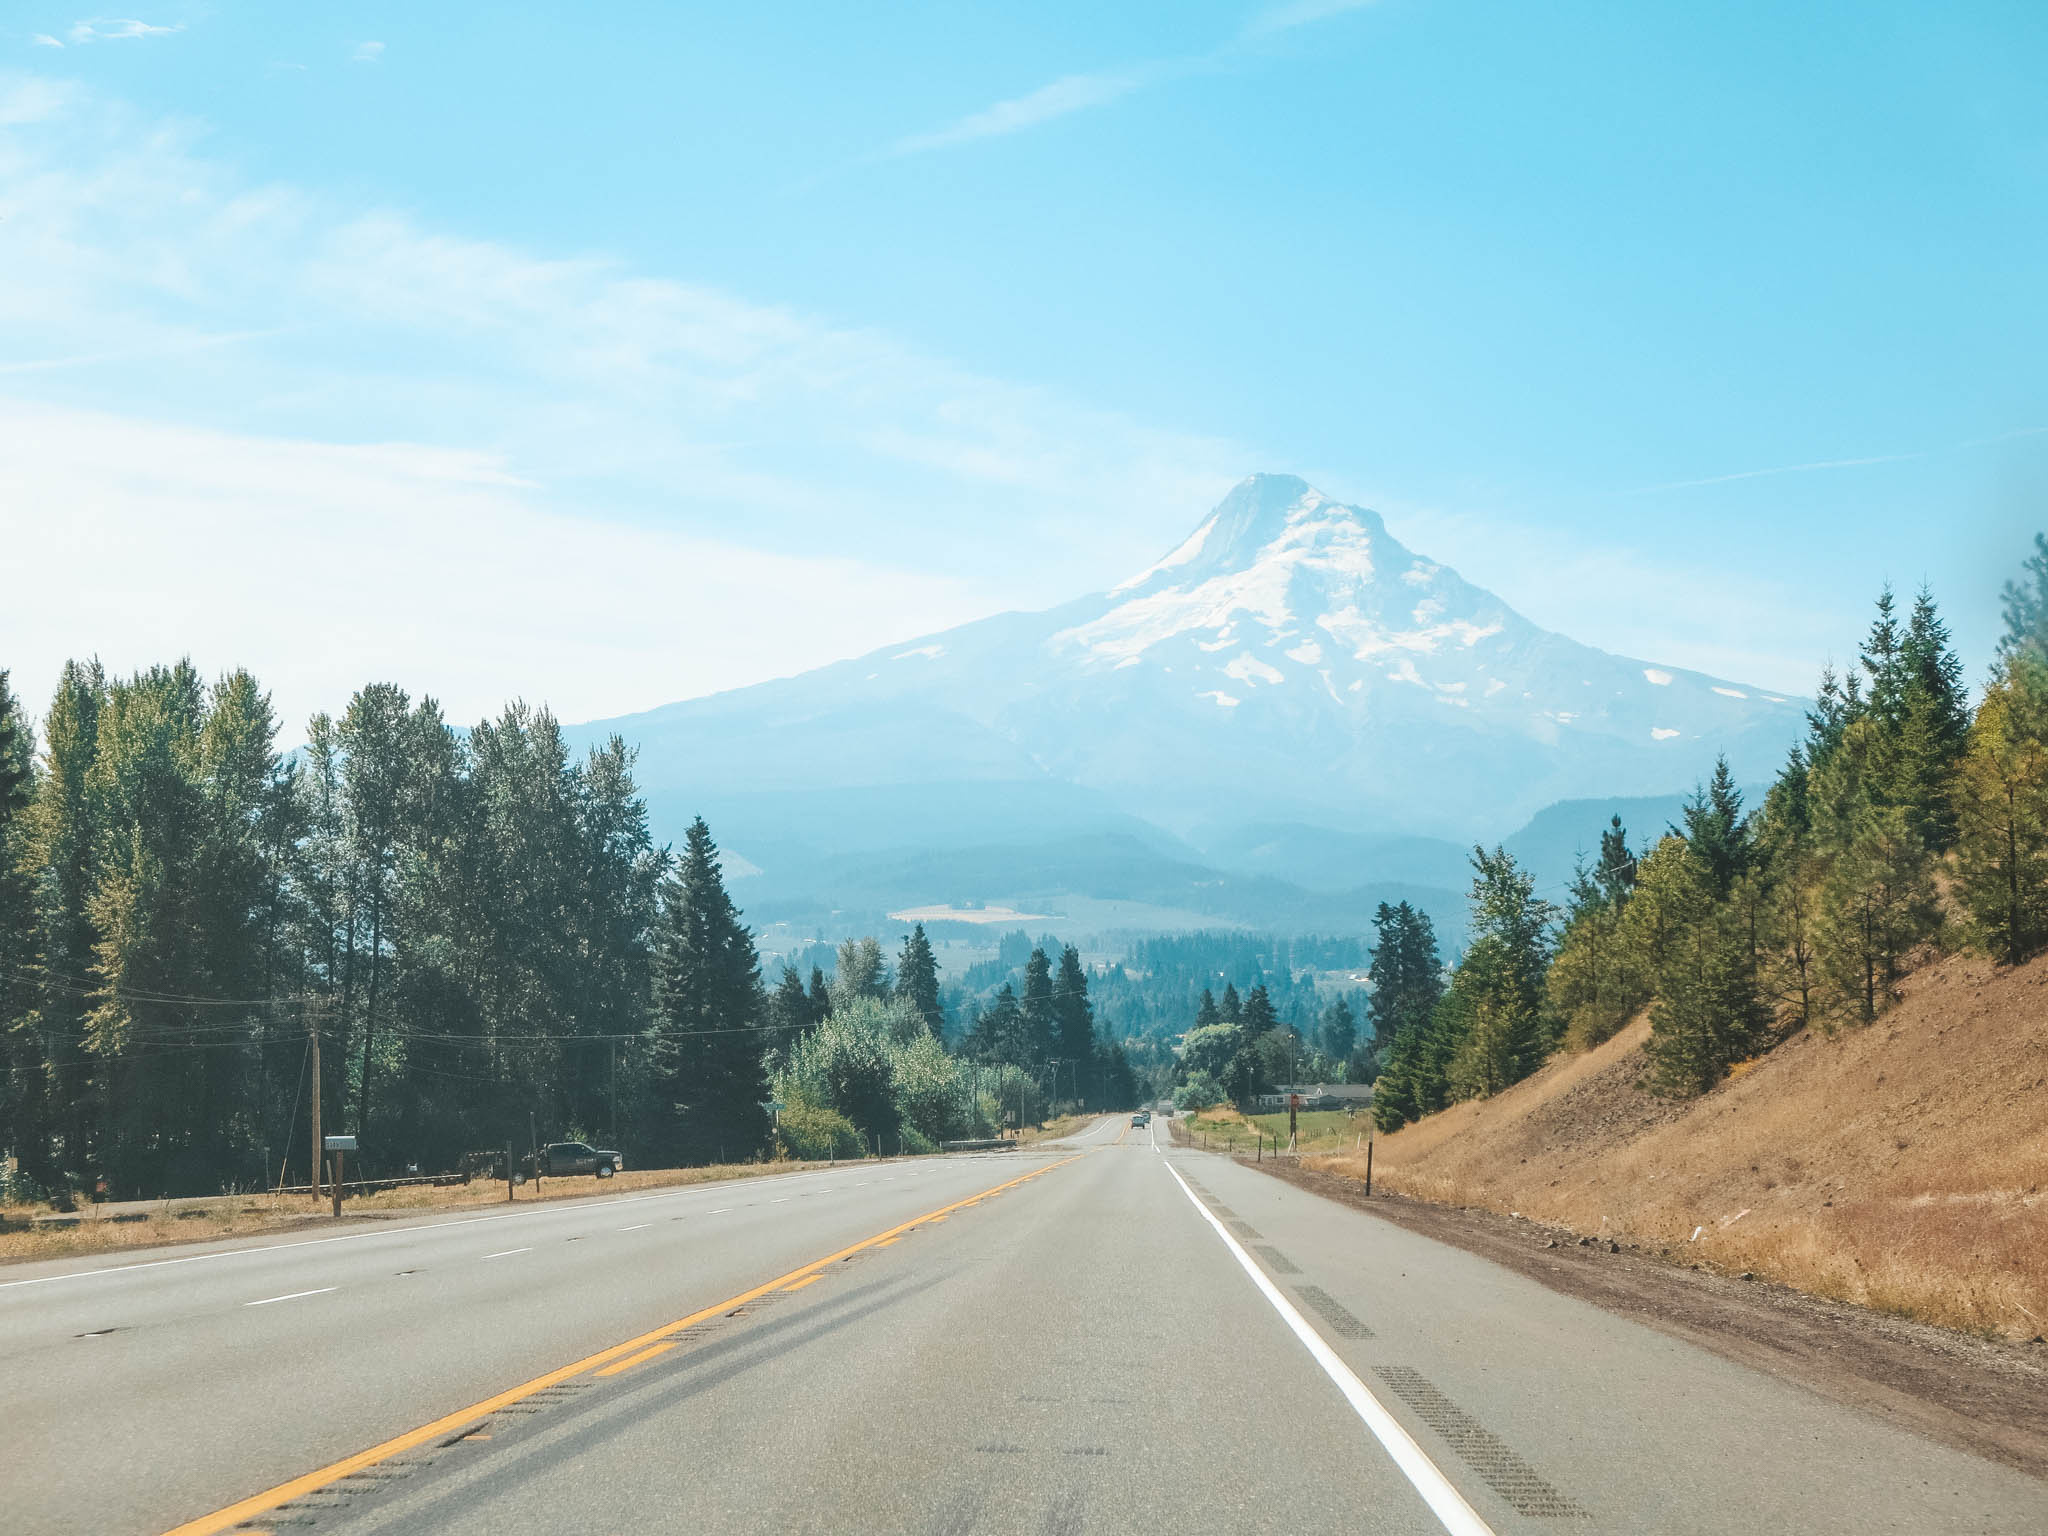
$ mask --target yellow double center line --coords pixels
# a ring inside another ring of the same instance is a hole
[[[341,1460],[173,1528],[165,1536],[212,1536],[395,1456],[448,1436],[532,1395],[586,1373],[603,1374],[616,1361],[621,1369],[664,1351],[675,1334],[781,1289],[816,1278],[829,1266],[869,1249],[894,1243],[914,1229],[974,1205],[1080,1158],[1078,1153],[912,1219],[666,1325],[542,1375]]]

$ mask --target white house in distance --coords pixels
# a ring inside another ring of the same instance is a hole
[[[1369,1107],[1373,1096],[1373,1086],[1368,1084],[1286,1084],[1256,1097],[1254,1107],[1261,1111],[1282,1110],[1287,1109],[1290,1095],[1300,1094],[1302,1110],[1342,1110],[1353,1111]]]

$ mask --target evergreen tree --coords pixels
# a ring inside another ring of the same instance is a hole
[[[1368,972],[1373,988],[1367,1007],[1374,1026],[1374,1047],[1383,1053],[1391,1049],[1403,1029],[1422,1030],[1429,1022],[1443,989],[1442,971],[1432,920],[1405,901],[1393,907],[1381,902],[1374,919],[1377,940]]]
[[[806,993],[802,979],[794,967],[785,963],[776,986],[765,1002],[765,1022],[770,1028],[764,1039],[770,1049],[786,1053],[792,1045],[815,1026],[810,999]]]
[[[1201,997],[1193,1028],[1209,1028],[1223,1022],[1223,1018],[1211,991],[1204,987]]]
[[[1624,904],[1635,883],[1637,861],[1628,844],[1626,831],[1619,815],[1611,816],[1610,826],[1602,831],[1599,861],[1593,876],[1603,898],[1617,908]]]
[[[1221,1017],[1224,1022],[1235,1024],[1242,1022],[1242,1007],[1240,998],[1233,983],[1226,982],[1220,1009]]]
[[[1028,1055],[1023,1015],[1011,983],[1004,982],[987,1008],[979,1013],[969,1031],[968,1040],[969,1053],[978,1060],[988,1063],[1018,1066],[1024,1065]]]
[[[0,669],[0,1124],[5,1124],[7,1149],[13,1151],[22,1172],[44,1189],[54,1189],[60,1182],[50,1154],[54,1128],[51,1121],[45,1050],[38,1030],[31,968],[36,958],[36,916],[31,871],[29,814],[35,797],[32,731],[9,684],[9,673]]]
[[[1742,799],[1724,754],[1718,758],[1711,779],[1685,803],[1682,814],[1683,828],[1676,828],[1708,874],[1717,898],[1724,900],[1750,866],[1750,823],[1742,812]]]
[[[941,1037],[944,1032],[944,1020],[935,955],[920,922],[904,940],[897,968],[895,995],[913,1009],[929,1033]]]
[[[1325,1010],[1319,1023],[1318,1044],[1321,1051],[1335,1063],[1348,1063],[1357,1047],[1357,1020],[1348,1002],[1341,994]]]
[[[1248,1036],[1255,1039],[1278,1027],[1279,1021],[1266,987],[1262,982],[1253,985],[1243,1003],[1241,1021]]]
[[[1452,1092],[1461,1098],[1493,1096],[1540,1066],[1547,1044],[1540,1012],[1540,995],[1533,996],[1506,939],[1490,932],[1476,939],[1453,976],[1449,999],[1456,1006],[1458,1043],[1448,1067]]]
[[[1057,1053],[1058,1027],[1054,1012],[1050,957],[1042,946],[1033,949],[1025,965],[1023,990],[1020,1002],[1022,1045],[1016,1064],[1035,1071]]]
[[[1694,1095],[1717,1083],[1730,1064],[1752,1053],[1765,1037],[1770,1020],[1758,988],[1751,945],[1728,904],[1715,899],[1713,870],[1706,861],[1687,853],[1688,876],[1678,897],[1681,938],[1669,951],[1659,986],[1659,999],[1651,1011],[1651,1034],[1645,1048],[1657,1083],[1666,1093]]]
[[[1900,647],[1899,668],[1903,679],[1890,796],[1906,810],[1909,827],[1933,853],[1947,852],[1956,842],[1955,780],[1969,743],[1970,710],[1961,661],[1951,646],[1947,626],[1939,616],[1929,590],[1923,587],[1917,595]]]
[[[1052,999],[1055,1044],[1054,1059],[1067,1063],[1065,1070],[1073,1074],[1074,1088],[1084,1105],[1097,1101],[1095,1019],[1088,993],[1088,979],[1078,951],[1072,944],[1062,947],[1059,969]]]
[[[651,1075],[658,1099],[669,1111],[661,1128],[667,1154],[692,1163],[751,1156],[765,1143],[767,1086],[757,1031],[760,991],[755,946],[724,886],[717,848],[701,817],[688,828],[680,868],[665,889],[655,968],[655,1019],[650,1032]]]
[[[814,964],[808,988],[811,1019],[813,1025],[821,1023],[832,1015],[832,1001],[830,991],[821,967]]]
[[[2048,663],[2015,648],[1979,708],[1959,777],[1957,801],[1959,813],[1958,892],[1980,943],[2003,964],[2018,965],[2048,945]],[[2041,577],[2048,581],[2048,545],[2036,544]]]
[[[2025,661],[2048,666],[2048,535],[2035,534],[2034,553],[2023,562],[2026,579],[2007,582],[2003,590],[2005,632],[1999,641],[1999,656],[2002,661]]]
[[[1874,717],[1853,724],[1813,784],[1817,823],[1826,858],[1817,931],[1819,960],[1839,1004],[1866,1023],[1889,1004],[1892,987],[1903,971],[1906,954],[1935,933],[1940,923],[1931,856],[1910,826],[1903,809],[1882,799],[1882,734],[1880,723]]]

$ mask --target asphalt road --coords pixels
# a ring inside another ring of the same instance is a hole
[[[2048,1532],[2048,1485],[1913,1436],[1366,1215],[1113,1119],[1070,1141],[1015,1154],[897,1162],[231,1247],[0,1270],[0,1527],[12,1532],[608,1533],[647,1530],[1081,1533],[1157,1524],[1186,1531]]]

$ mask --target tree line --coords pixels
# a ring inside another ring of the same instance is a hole
[[[1473,850],[1472,944],[1435,986],[1421,985],[1385,1056],[1374,1113],[1387,1130],[1460,1099],[1489,1096],[1535,1070],[1553,1051],[1594,1047],[1647,1007],[1649,1083],[1665,1095],[1694,1096],[1794,1031],[1867,1025],[1898,999],[1901,978],[1932,957],[1970,947],[2015,965],[2048,948],[2048,538],[2038,537],[2023,578],[2005,588],[2005,628],[1991,677],[1974,706],[1945,622],[1924,588],[1905,612],[1887,587],[1850,669],[1824,670],[1803,736],[1757,805],[1749,806],[1723,759],[1685,805],[1680,822],[1637,849],[1616,816],[1555,905],[1502,850]]]
[[[314,716],[299,751],[283,753],[269,697],[245,670],[207,682],[187,661],[116,677],[93,661],[66,665],[38,730],[0,671],[0,1151],[13,1159],[10,1193],[58,1196],[101,1179],[117,1197],[305,1182],[315,1037],[325,1130],[355,1133],[368,1170],[439,1169],[537,1133],[620,1140],[642,1163],[750,1157],[776,1147],[772,1097],[840,1116],[857,1142],[893,1149],[990,1124],[968,1070],[937,1042],[938,972],[921,929],[909,937],[892,979],[871,939],[842,950],[841,976],[763,987],[753,940],[726,890],[710,830],[697,821],[679,854],[653,844],[628,745],[616,737],[577,758],[550,712],[517,703],[463,731],[391,683],[361,688],[340,717]],[[876,1110],[850,1060],[887,1044],[889,1113]],[[1124,1091],[1098,1069],[1069,1080],[1076,1103]],[[1070,1001],[1060,1056],[1078,1055]]]

